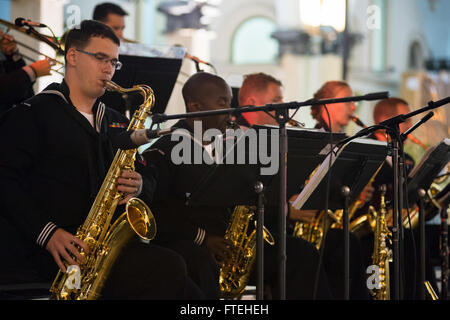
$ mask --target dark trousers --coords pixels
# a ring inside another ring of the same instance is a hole
[[[344,274],[344,232],[340,229],[331,229],[327,232],[324,244],[323,261],[334,299],[344,299],[345,297],[344,293],[345,289]],[[366,283],[365,266],[363,258],[363,251],[359,239],[354,235],[350,233],[349,238],[349,278],[350,276],[349,297],[352,300],[365,300],[369,299],[369,294]]]
[[[156,245],[150,242],[149,244],[141,242],[136,238],[124,248],[114,264],[110,274],[105,282],[101,295],[101,299],[200,299],[204,298],[203,294],[196,284],[188,277],[186,264],[181,256],[174,251]],[[1,219],[3,230],[0,239],[4,238],[5,242],[1,242],[4,248],[5,260],[0,269],[0,284],[11,284],[35,282],[46,282],[51,284],[57,275],[58,268],[51,255],[48,251],[34,245],[28,247],[13,227],[9,227],[5,220]]]
[[[286,299],[291,300],[310,300],[314,299],[321,300],[328,300],[333,298],[329,287],[326,273],[323,265],[319,270],[319,253],[313,245],[303,239],[287,236],[286,239]],[[264,257],[264,283],[270,288],[273,299],[280,299],[279,285],[280,281],[279,274],[279,250],[276,245],[271,246],[265,242]],[[256,264],[253,269],[251,280],[251,284],[256,284]],[[317,287],[315,297],[314,293],[316,285]]]
[[[118,259],[114,266],[108,279],[102,291],[102,299],[129,299],[134,300],[141,299],[156,300],[202,299],[203,295],[201,291],[188,276],[185,262],[182,257],[173,251],[156,245],[135,241],[127,247]]]
[[[212,256],[205,247],[197,245],[191,241],[187,240],[178,240],[161,243],[161,245],[175,251],[182,256],[186,262],[188,275],[193,281],[200,288],[204,295],[204,298],[210,300],[215,300],[219,299],[219,268]]]

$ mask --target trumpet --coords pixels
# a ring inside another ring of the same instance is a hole
[[[3,33],[0,38],[0,41],[13,42],[22,47],[30,51],[45,57],[49,62],[51,66],[59,65],[59,69],[52,69],[50,70],[64,76],[64,74],[59,70],[64,67],[64,63],[43,53],[36,49],[30,46],[11,37],[7,37],[8,32],[12,29],[31,37],[36,40],[44,42],[50,46],[54,50],[56,55],[64,55],[64,51],[61,47],[60,43],[56,37],[50,37],[39,33],[34,30],[32,32],[24,27],[19,27],[12,23],[4,20],[0,19],[0,24],[6,26],[6,32]],[[26,55],[21,52],[20,55],[24,58],[34,63],[37,60]]]

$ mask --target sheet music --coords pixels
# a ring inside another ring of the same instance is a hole
[[[186,49],[184,47],[174,46],[151,45],[140,43],[130,43],[122,42],[119,48],[119,54],[124,55],[147,57],[172,58],[170,59],[183,59],[186,53]]]
[[[435,149],[442,144],[444,144],[448,146],[450,145],[450,139],[447,138],[443,140],[443,141],[436,145],[427,149],[426,153],[423,156],[420,161],[411,171],[409,175],[410,178],[414,177],[415,175],[426,162]]]
[[[349,142],[339,149],[339,147],[334,147],[333,152],[330,152],[328,155],[314,174],[312,178],[308,182],[298,196],[291,205],[296,209],[301,209],[316,188],[320,183],[324,177],[339,155],[345,148],[350,142]]]
[[[357,138],[348,142],[338,150],[339,147],[334,147],[333,152],[328,154],[327,156],[320,166],[308,182],[295,200],[291,205],[296,209],[301,209],[306,202],[314,191],[319,185],[331,167],[342,152],[348,145],[354,143],[358,143],[368,145],[379,145],[386,146],[386,142],[378,141],[373,139],[363,138]],[[329,148],[329,144],[327,147]]]

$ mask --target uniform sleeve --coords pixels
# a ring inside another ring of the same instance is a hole
[[[32,194],[32,188],[33,166],[39,155],[39,131],[35,123],[35,118],[33,114],[31,106],[24,105],[20,105],[15,108],[5,113],[0,120],[0,164],[0,194],[2,206],[1,214],[23,234],[27,240],[34,242],[41,246],[45,247],[49,239],[57,227],[51,220],[44,210],[40,209]]]
[[[199,245],[203,244],[207,232],[192,220],[187,213],[187,209],[180,195],[175,194],[173,183],[175,181],[176,171],[175,165],[172,164],[170,158],[170,149],[162,147],[161,148],[157,145],[149,148],[143,154],[147,166],[151,166],[155,175],[156,186],[152,201],[148,204],[154,214],[158,228],[157,239],[162,242],[174,240],[190,240]]]
[[[142,177],[143,183],[141,194],[139,196],[140,199],[147,203],[149,203],[152,201],[156,186],[156,172],[155,168],[151,164],[147,165],[145,159],[139,152],[136,156],[136,161],[135,165],[136,171],[140,173]]]
[[[32,88],[32,83],[28,75],[24,70],[20,68],[9,73],[0,75],[0,99],[3,104],[13,105],[14,104],[19,103],[32,96],[33,93]]]

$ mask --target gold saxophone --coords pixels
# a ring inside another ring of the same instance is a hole
[[[231,258],[227,261],[223,262],[220,269],[219,280],[219,285],[222,299],[230,299],[238,297],[244,291],[249,279],[250,274],[256,257],[256,228],[249,233],[249,225],[254,215],[254,208],[249,206],[240,205],[235,207],[224,237],[232,242],[233,245]],[[263,231],[264,240],[272,246],[275,242],[273,237],[266,227],[263,227]]]
[[[156,234],[156,225],[153,215],[147,205],[138,198],[131,198],[126,205],[126,210],[111,226],[111,221],[122,194],[117,189],[117,181],[124,170],[134,170],[134,165],[137,149],[123,150],[119,149],[116,154],[107,174],[85,221],[77,230],[76,236],[89,246],[89,254],[81,251],[85,261],[78,266],[69,266],[65,274],[60,269],[50,289],[51,299],[62,300],[90,300],[99,298],[103,286],[115,261],[125,244],[136,235],[145,240],[152,240]],[[131,92],[138,92],[144,96],[144,102],[134,114],[131,120],[127,130],[143,129],[147,118],[154,103],[153,89],[145,85],[137,85],[130,89],[125,89],[110,81],[106,81],[105,88],[110,91],[117,91],[122,93]]]
[[[301,221],[297,221],[294,226],[293,236],[303,239],[313,244],[318,249],[321,247],[324,235],[330,229],[343,229],[343,217],[344,209],[338,209],[333,212],[332,210],[328,210],[325,222],[323,221],[325,214],[325,209],[319,212],[311,223]],[[356,212],[363,202],[360,198],[351,203],[348,210],[349,221],[351,220]],[[357,228],[361,220],[356,218],[354,223],[350,222],[349,229],[351,231]],[[371,178],[367,185],[371,185],[375,178],[381,168],[381,165]],[[310,175],[306,183],[309,181],[319,167],[319,165]]]
[[[385,200],[386,186],[382,185],[380,188],[381,194],[381,200],[379,213],[376,214],[376,223],[374,235],[374,249],[372,257],[372,264],[378,269],[376,273],[377,277],[376,282],[377,286],[369,291],[376,300],[390,300],[390,287],[389,266],[389,262],[392,261],[392,253],[386,242],[390,241],[391,233],[387,227],[386,218],[386,204]]]

